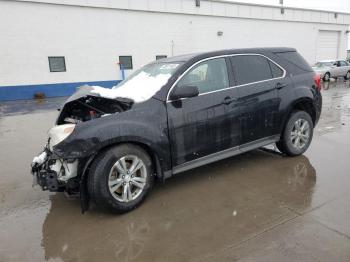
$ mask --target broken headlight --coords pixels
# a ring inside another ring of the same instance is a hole
[[[48,131],[48,135],[50,142],[49,147],[50,145],[50,149],[52,152],[52,147],[58,144],[67,138],[74,130],[76,125],[74,124],[62,124],[64,125],[59,125],[52,128]]]

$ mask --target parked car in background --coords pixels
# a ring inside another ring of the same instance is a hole
[[[344,77],[345,81],[346,80],[350,79],[350,63],[344,60],[325,60],[323,61],[318,62],[312,67],[315,72],[320,74],[323,81],[329,81],[331,77],[332,78]]]
[[[84,87],[68,99],[60,112],[55,126],[49,132],[49,139],[43,152],[33,160],[32,171],[35,181],[45,190],[56,192],[65,191],[69,194],[80,194],[83,211],[88,207],[87,202],[90,199],[100,206],[116,212],[127,212],[138,206],[149,192],[156,177],[163,180],[181,172],[274,143],[280,151],[289,156],[296,156],[304,153],[308,148],[312,140],[314,128],[320,117],[322,103],[320,78],[294,48],[263,48],[259,49],[238,49],[186,55],[159,60],[142,67],[112,90],[99,87]]]

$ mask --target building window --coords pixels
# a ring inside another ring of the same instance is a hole
[[[119,56],[119,61],[120,65],[123,65],[123,68],[129,70],[133,69],[132,56]]]
[[[65,56],[58,56],[56,57],[48,57],[49,63],[50,72],[66,72]]]
[[[156,60],[158,60],[162,59],[167,58],[167,55],[157,55],[156,58]]]

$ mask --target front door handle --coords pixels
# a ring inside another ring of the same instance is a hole
[[[233,98],[229,96],[228,96],[224,98],[223,104],[229,105],[231,103],[235,101],[237,101],[237,99],[235,98]]]
[[[279,90],[287,86],[287,84],[278,82],[275,87],[277,87],[275,88]]]

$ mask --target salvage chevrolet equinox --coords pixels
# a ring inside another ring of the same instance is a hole
[[[97,206],[121,213],[132,210],[144,200],[156,178],[165,179],[184,171],[274,143],[281,152],[289,156],[296,156],[305,152],[311,143],[314,128],[320,117],[322,101],[320,90],[320,76],[315,73],[294,48],[260,48],[227,50],[173,57],[155,61],[143,67],[135,72],[117,86],[110,89],[94,86],[83,86],[67,100],[61,109],[55,125],[48,133],[48,141],[42,153],[33,159],[32,170],[34,182],[40,185],[43,190],[79,195],[83,212],[89,208],[90,201],[95,202]]]

